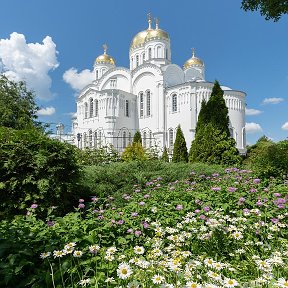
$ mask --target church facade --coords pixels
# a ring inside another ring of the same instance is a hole
[[[104,53],[96,58],[94,65],[94,80],[81,91],[77,99],[77,112],[72,124],[75,144],[82,149],[86,147],[95,148],[105,145],[112,144],[120,153],[133,140],[133,136],[138,129],[142,136],[142,145],[147,148],[156,146],[160,151],[166,146],[171,153],[173,149],[177,126],[181,126],[188,148],[195,137],[195,130],[198,116],[201,108],[201,104],[204,99],[208,101],[214,84],[205,80],[205,66],[202,60],[195,56],[195,52],[193,49],[192,57],[184,63],[183,68],[171,62],[170,38],[167,32],[159,28],[158,19],[153,29],[151,17],[148,17],[148,28],[136,34],[131,42],[129,54],[130,68],[117,67],[114,58],[107,54],[107,46],[104,44]],[[225,101],[229,111],[231,136],[236,140],[236,145],[241,154],[246,152],[245,114],[245,93],[222,86]]]

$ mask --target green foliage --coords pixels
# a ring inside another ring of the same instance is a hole
[[[200,162],[212,164],[229,165],[235,165],[241,163],[241,158],[237,149],[235,146],[235,140],[229,136],[227,136],[226,132],[221,132],[217,129],[210,123],[197,132],[195,140],[192,143],[189,153],[189,162]]]
[[[281,16],[288,13],[288,2],[285,0],[268,0],[270,1],[264,0],[242,0],[242,4],[241,8],[245,10],[246,11],[250,10],[251,11],[256,11],[260,10],[261,15],[265,17],[266,21],[271,19],[275,21],[275,22],[279,20]]]
[[[286,140],[275,143],[264,136],[259,139],[256,144],[248,148],[248,152],[244,164],[249,168],[254,170],[257,174],[260,177],[268,179],[271,177],[277,178],[281,180],[284,178],[288,178],[288,141]]]
[[[80,171],[78,165],[74,146],[50,139],[36,129],[24,130],[16,130],[2,127],[0,130],[0,203],[1,217],[11,217],[16,214],[25,212],[31,204],[36,203],[43,209],[52,206],[58,206],[59,213],[63,214],[69,210],[77,198],[77,194],[82,192],[78,190],[77,183]]]
[[[92,149],[88,148],[81,150],[78,151],[78,160],[80,165],[91,165],[108,164],[112,162],[116,162],[121,160],[121,158],[119,152],[111,145],[107,146],[103,146],[98,148]]]
[[[213,164],[230,165],[236,165],[241,163],[241,158],[237,149],[235,140],[230,136],[229,127],[229,122],[228,109],[226,106],[223,96],[224,93],[219,84],[218,81],[215,81],[210,98],[208,102],[203,101],[197,122],[195,139],[192,142],[189,153],[189,162],[204,162]]]
[[[0,126],[8,127],[19,130],[20,129],[30,129],[34,127],[40,127],[39,122],[36,122],[37,116],[37,112],[38,108],[34,100],[34,96],[33,92],[27,90],[26,86],[24,82],[18,82],[18,83],[11,81],[4,75],[0,75]]]
[[[133,140],[133,144],[137,143],[141,143],[142,145],[142,140],[140,131],[136,131],[136,133],[134,135]]]
[[[165,145],[161,158],[161,160],[165,162],[169,162],[169,158],[168,151]]]
[[[172,162],[188,162],[188,153],[185,138],[181,129],[180,124],[177,128],[176,135],[175,144],[174,142],[173,151]]]
[[[149,159],[148,158],[144,148],[143,147],[141,143],[141,142],[136,141],[131,144],[129,143],[123,152],[122,156],[122,160],[127,161],[131,161],[137,160],[141,161]]]
[[[0,287],[6,288],[35,287],[130,287],[136,278],[140,287],[157,287],[151,280],[155,273],[165,277],[165,282],[184,288],[191,278],[200,285],[211,281],[207,276],[212,270],[222,274],[221,280],[216,282],[221,287],[225,286],[223,279],[234,279],[230,282],[238,282],[238,287],[260,287],[255,280],[266,275],[267,271],[263,270],[263,264],[270,265],[267,287],[273,287],[287,277],[288,232],[285,226],[287,204],[283,206],[287,192],[287,186],[269,182],[267,188],[260,179],[253,179],[251,173],[234,169],[227,169],[224,175],[222,168],[215,169],[205,164],[190,165],[185,163],[167,163],[157,160],[151,165],[147,162],[114,163],[94,167],[103,173],[112,165],[111,169],[122,166],[138,169],[137,173],[143,173],[156,166],[154,170],[158,170],[157,178],[150,178],[142,187],[136,180],[134,187],[128,188],[121,194],[122,203],[112,198],[99,195],[93,201],[85,202],[86,207],[61,217],[48,216],[54,221],[50,226],[38,217],[36,208],[30,215],[17,216],[10,221],[0,221]],[[179,263],[179,255],[186,255],[180,258],[182,267],[197,263],[196,269],[190,269],[191,277],[188,281],[183,273],[167,268],[167,254],[171,263]],[[126,279],[120,279],[117,269],[122,261],[128,263],[134,272]],[[175,174],[179,168],[184,178],[166,182],[164,176],[167,167],[172,167]],[[143,254],[137,255],[134,251],[136,245],[143,247]],[[79,284],[82,279],[89,279],[89,284],[84,285]],[[109,277],[115,277],[112,284],[104,281]],[[136,258],[142,260],[136,266],[132,261]],[[73,251],[80,251],[81,257],[76,257]],[[52,254],[56,251],[60,252],[61,257],[57,257]],[[147,263],[149,269],[141,267],[141,263]],[[216,262],[222,271],[214,269]],[[115,178],[120,180],[127,171]],[[114,178],[121,171],[117,169],[114,173]],[[214,267],[209,267],[207,260],[213,263]],[[116,247],[115,251],[111,251],[111,246]],[[107,255],[113,256],[108,262]],[[110,174],[106,181],[110,182]]]

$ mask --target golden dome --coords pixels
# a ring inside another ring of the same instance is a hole
[[[143,44],[145,43],[145,39],[149,30],[148,29],[143,31],[142,31],[136,34],[136,35],[131,42],[130,49],[131,49],[138,46]]]
[[[198,66],[204,66],[204,65],[203,61],[195,56],[195,49],[192,49],[192,57],[185,62],[183,66],[185,70],[186,69],[187,69],[195,65]]]
[[[115,60],[111,56],[106,53],[108,48],[108,47],[105,43],[103,46],[104,50],[104,54],[101,55],[96,58],[95,63],[96,64],[108,64],[115,65]]]
[[[158,27],[159,26],[159,22],[157,18],[155,18],[156,24],[156,28],[154,29],[151,28],[152,21],[151,16],[152,15],[148,14],[148,26],[147,30],[142,31],[136,34],[131,42],[130,49],[132,49],[140,45],[142,45],[151,40],[156,39],[162,39],[169,40],[169,36],[168,33]]]
[[[161,29],[157,28],[155,30],[153,29],[154,30],[149,30],[145,39],[145,43],[146,42],[150,40],[157,39],[162,39],[169,40],[169,36],[168,33]]]

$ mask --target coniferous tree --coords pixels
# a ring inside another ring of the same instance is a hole
[[[134,135],[133,140],[133,144],[137,143],[138,142],[142,144],[142,140],[140,131],[137,130],[135,134]]]
[[[173,151],[172,162],[188,162],[188,153],[185,139],[182,131],[180,125],[177,127],[175,143],[174,144]]]
[[[230,136],[229,127],[229,121],[228,110],[223,97],[224,93],[219,84],[218,81],[215,81],[209,101],[206,104],[203,100],[196,127],[196,133],[194,141],[192,141],[191,147],[189,153],[189,162],[206,162],[208,163],[230,165],[240,163],[241,158],[237,149],[235,140]]]
[[[165,145],[163,152],[161,159],[161,160],[165,162],[169,162],[168,150],[167,149]]]

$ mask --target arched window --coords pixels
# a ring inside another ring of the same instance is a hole
[[[174,144],[173,135],[173,129],[169,129],[169,147],[172,148],[173,148],[173,142]]]
[[[244,126],[242,129],[242,148],[246,148],[246,131]]]
[[[98,145],[97,140],[98,142],[97,135],[97,131],[95,131],[94,134],[94,147],[97,148],[97,143]]]
[[[140,99],[139,103],[140,101],[140,117],[143,117],[144,113],[144,99],[143,92],[140,92],[139,99],[140,97],[139,101]]]
[[[87,119],[88,117],[88,106],[87,102],[85,102],[84,107],[84,118]]]
[[[140,66],[139,65],[139,55],[136,55],[136,67]]]
[[[168,59],[168,49],[165,49],[165,58]]]
[[[123,134],[123,149],[126,148],[126,139],[127,141],[126,136],[126,131],[124,131]]]
[[[149,143],[150,141],[149,146],[152,147],[152,136],[153,138],[152,133],[150,130],[149,137]]]
[[[145,131],[143,134],[143,147],[146,147],[146,144],[147,134]]]
[[[145,61],[145,53],[143,53],[142,56],[142,65]]]
[[[99,72],[100,71],[96,70],[96,81],[99,77]]]
[[[157,58],[161,58],[162,54],[161,56],[161,48],[159,45],[157,48]]]
[[[99,140],[98,144],[100,144],[97,146],[101,147],[102,145],[102,134],[100,130],[99,133]]]
[[[98,117],[99,115],[99,102],[96,98],[95,100],[95,116]]]
[[[93,143],[93,139],[92,130],[89,130],[88,134],[89,140],[89,147],[91,148]]]
[[[151,59],[152,57],[152,50],[151,46],[148,50],[148,59]]]
[[[177,112],[177,96],[175,93],[172,97],[172,112]]]
[[[131,58],[131,67],[134,68],[134,64],[133,66],[134,62],[133,60],[134,60],[132,56]]]
[[[151,94],[149,90],[146,92],[146,115],[149,116],[151,115]]]
[[[89,100],[89,118],[92,118],[93,116],[93,108],[94,110],[93,104],[93,100],[91,97]]]
[[[128,136],[129,134],[128,139],[130,145],[132,142],[132,136],[130,131],[129,133]]]

